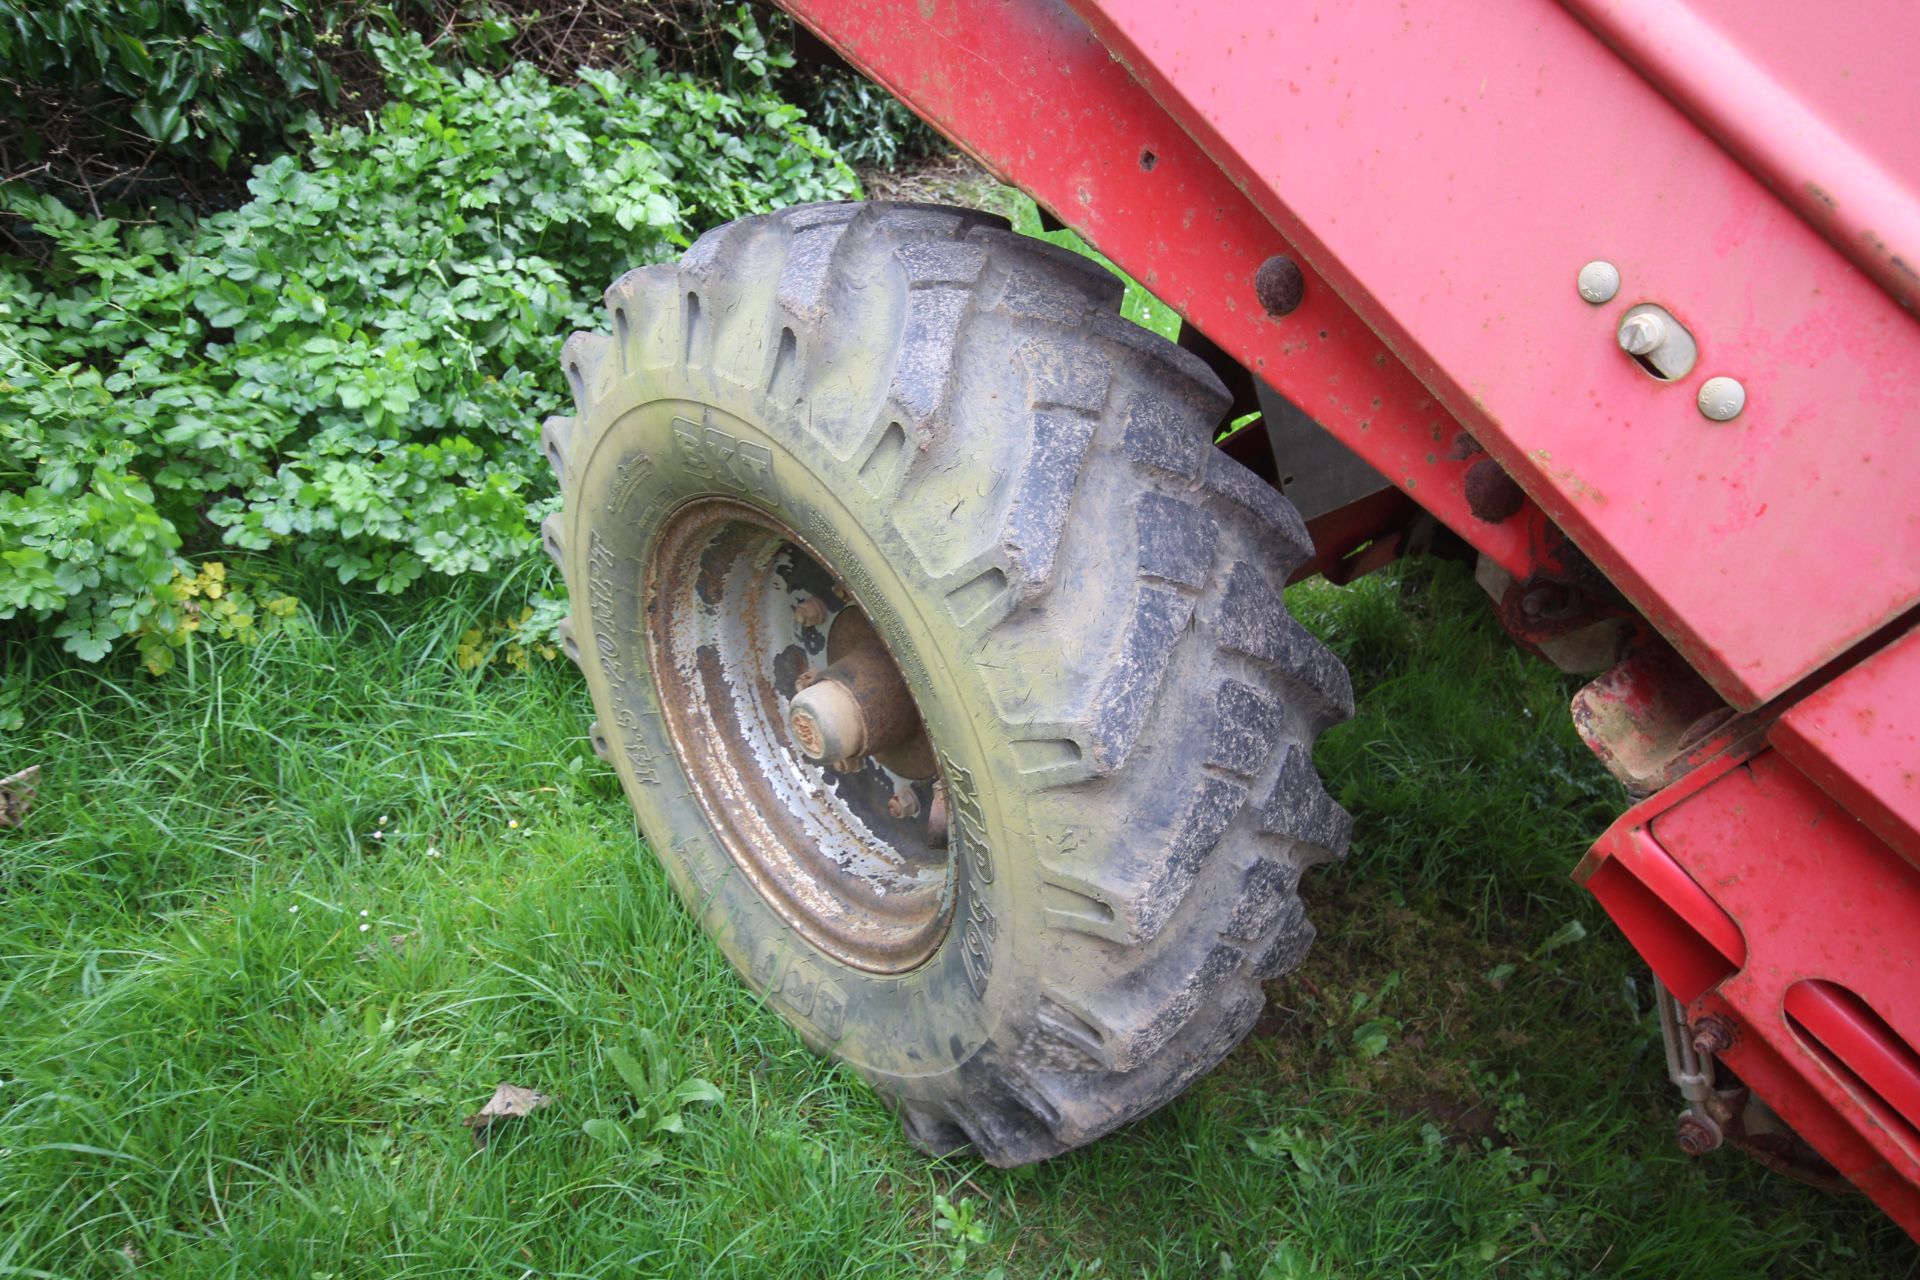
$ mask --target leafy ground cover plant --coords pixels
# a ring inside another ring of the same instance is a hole
[[[217,543],[254,550],[274,548],[392,592],[424,576],[494,572],[522,558],[552,494],[533,444],[540,419],[561,406],[557,343],[571,328],[593,324],[591,291],[626,268],[671,256],[709,225],[783,204],[852,195],[855,179],[793,107],[763,92],[725,93],[684,77],[583,71],[575,84],[557,84],[524,65],[499,78],[437,67],[417,37],[372,37],[394,98],[374,120],[316,133],[302,157],[284,156],[256,171],[244,207],[196,221],[175,217],[140,224],[83,218],[50,196],[0,189],[0,204],[44,237],[42,262],[0,261],[0,615],[50,621],[69,652],[94,660],[131,635],[159,668],[192,619],[172,585],[195,576],[184,554]]]

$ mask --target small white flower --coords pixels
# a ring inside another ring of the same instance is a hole
[[[517,829],[520,825],[517,819],[510,819],[508,823],[509,829]]]
[[[385,832],[377,830],[372,834],[372,838],[376,840],[383,840]]]
[[[378,818],[378,825],[383,826],[387,825],[389,821],[389,816],[384,814]]]
[[[430,858],[437,858],[441,856],[440,850],[436,847],[429,846],[426,852],[426,856]]]
[[[362,923],[359,927],[359,931],[363,933],[370,931],[371,925],[367,923]]]
[[[289,914],[298,914],[299,908],[297,904],[289,906]]]
[[[368,909],[362,909],[359,914],[362,919],[367,918],[370,914]]]

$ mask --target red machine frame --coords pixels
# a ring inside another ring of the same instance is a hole
[[[1905,309],[1920,297],[1920,107],[1892,50],[1920,42],[1920,9],[1879,2],[1871,19],[1821,27],[1782,1],[1416,0],[1393,6],[1322,6],[1280,19],[1238,4],[1130,0],[781,0],[798,20],[982,162],[1097,246],[1233,359],[1271,384],[1513,580],[1509,602],[1550,587],[1561,602],[1544,632],[1519,609],[1501,613],[1525,640],[1605,617],[1634,627],[1632,648],[1576,702],[1576,722],[1614,772],[1650,794],[1598,841],[1578,873],[1697,1021],[1715,1014],[1729,1031],[1719,1055],[1837,1168],[1920,1238],[1920,539],[1920,331]],[[1652,376],[1614,343],[1623,309],[1658,303],[1698,341],[1698,365],[1670,382]],[[1315,523],[1345,545],[1320,547],[1319,564],[1388,534],[1366,512],[1404,519],[1404,505],[1373,503]],[[1704,417],[1695,397],[1714,375],[1740,379],[1747,407],[1729,422]],[[1300,267],[1298,305],[1263,301],[1255,277],[1279,256]],[[1526,496],[1489,510],[1468,480],[1492,458]],[[1616,265],[1623,288],[1597,305],[1575,291],[1576,273],[1594,258]]]

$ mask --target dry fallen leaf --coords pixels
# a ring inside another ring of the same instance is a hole
[[[498,1085],[492,1097],[479,1111],[465,1119],[465,1124],[472,1129],[476,1146],[483,1147],[487,1144],[489,1127],[500,1120],[528,1115],[533,1111],[549,1105],[552,1100],[550,1096],[530,1088],[503,1083]]]
[[[19,827],[31,805],[37,790],[41,769],[39,765],[34,765],[0,780],[0,828]]]

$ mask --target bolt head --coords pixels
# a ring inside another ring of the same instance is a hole
[[[1632,355],[1646,355],[1657,349],[1667,340],[1667,325],[1658,315],[1646,311],[1629,317],[1621,323],[1617,335],[1619,344],[1622,349]]]
[[[801,627],[816,627],[828,619],[829,613],[825,602],[815,597],[811,597],[795,605],[793,613],[796,621]]]
[[[1702,414],[1710,420],[1721,422],[1732,420],[1742,412],[1746,398],[1744,386],[1736,379],[1724,376],[1717,376],[1707,380],[1702,386],[1698,394],[1698,406]]]
[[[909,818],[919,814],[920,804],[917,794],[910,790],[897,792],[888,799],[887,808],[890,815],[897,819]]]
[[[1257,270],[1254,283],[1256,298],[1267,315],[1277,318],[1290,314],[1303,302],[1305,284],[1303,271],[1295,261],[1286,255],[1277,255],[1266,259]]]
[[[1577,279],[1578,292],[1585,301],[1594,305],[1600,305],[1612,300],[1617,295],[1621,281],[1618,269],[1612,263],[1602,260],[1595,260],[1586,264],[1580,269]]]

